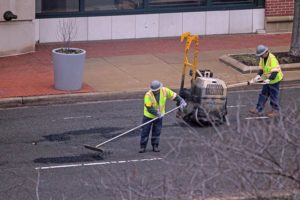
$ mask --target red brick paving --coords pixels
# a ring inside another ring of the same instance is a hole
[[[39,52],[23,55],[4,58],[0,58],[0,98],[11,97],[39,96],[44,95],[58,94],[62,94],[75,93],[73,92],[55,90],[53,82],[53,72],[51,63],[50,56],[46,55],[37,57],[36,56]],[[75,92],[91,92],[96,91],[88,85],[84,84],[81,90]],[[47,59],[43,60],[44,56]]]
[[[73,93],[75,92],[62,91],[54,89],[53,80],[53,72],[51,60],[51,50],[61,46],[61,44],[40,44],[36,46],[36,52],[23,55],[0,58],[0,98],[23,96],[35,96],[55,94],[62,94]],[[184,43],[180,43],[180,37],[174,38],[147,39],[125,40],[78,42],[74,42],[74,47],[82,48],[87,51],[87,58],[93,58],[107,56],[135,55],[140,54],[163,53],[183,52]],[[264,35],[250,34],[238,34],[236,35],[200,36],[200,43],[199,48],[200,52],[205,51],[247,48],[253,48],[260,44],[264,44],[268,46],[286,46],[290,45],[291,34],[268,34]],[[76,92],[80,93],[85,92],[95,92],[95,90],[88,85],[84,84],[82,89]]]

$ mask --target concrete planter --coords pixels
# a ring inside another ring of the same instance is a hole
[[[54,87],[59,90],[80,90],[82,86],[82,83],[84,68],[86,52],[85,50],[74,48],[70,48],[71,50],[79,52],[81,53],[77,53],[69,54],[58,52],[63,48],[52,49],[52,56],[54,67]]]
[[[235,55],[244,55],[242,54],[227,54],[229,55],[224,55],[219,58],[220,61],[234,68],[243,74],[254,73],[258,72],[258,66],[248,66],[230,56]],[[288,64],[280,64],[282,70],[285,71],[292,71],[299,70],[300,68],[300,63],[292,63]]]

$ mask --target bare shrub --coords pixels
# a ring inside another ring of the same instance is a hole
[[[74,38],[76,37],[77,33],[77,26],[76,19],[74,18],[62,18],[64,19],[60,19],[58,24],[57,35],[58,40],[63,42],[63,48],[59,49],[61,53],[72,54],[80,53],[82,51],[72,49],[71,50],[70,45]]]
[[[101,184],[112,191],[117,199],[138,200],[142,199],[181,200],[209,199],[213,197],[223,197],[223,199],[285,199],[298,199],[292,195],[297,195],[300,187],[300,135],[300,117],[296,102],[291,104],[287,109],[283,110],[280,118],[261,120],[242,120],[238,109],[236,117],[237,124],[229,126],[214,126],[212,133],[200,133],[202,129],[186,123],[178,122],[184,134],[179,137],[173,136],[168,138],[170,151],[166,154],[162,165],[158,170],[154,164],[141,166],[137,164],[133,167],[123,169],[120,173],[116,174],[112,171],[106,169],[106,175],[110,178],[101,180]]]

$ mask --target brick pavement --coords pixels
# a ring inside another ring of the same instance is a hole
[[[41,96],[59,94],[82,93],[91,93],[101,91],[101,86],[93,85],[89,85],[89,77],[85,76],[85,82],[82,89],[78,91],[61,91],[54,89],[53,78],[53,72],[51,58],[51,50],[62,45],[61,44],[40,44],[36,45],[36,52],[28,54],[8,57],[0,58],[0,98],[15,97]],[[180,43],[180,37],[173,38],[163,38],[147,39],[125,40],[78,42],[74,42],[72,46],[85,49],[87,52],[87,63],[93,59],[110,58],[115,59],[122,56],[133,56],[127,59],[128,62],[139,55],[164,54],[164,60],[168,59],[168,54],[170,54],[169,63],[165,62],[167,64],[173,63],[170,59],[183,59],[171,55],[182,55],[184,44]],[[220,52],[222,49],[225,54],[229,50],[234,50],[238,53],[240,49],[254,49],[256,45],[261,43],[271,47],[284,46],[289,46],[290,42],[291,34],[287,33],[283,34],[262,34],[264,35],[252,34],[220,35],[212,36],[200,36],[199,50],[200,54],[199,58],[200,62],[206,59],[200,56],[205,52],[213,59],[218,60],[219,53],[214,55],[214,51]],[[107,77],[114,76],[115,69],[108,67],[106,69],[106,77],[99,74],[99,78],[102,84],[110,85],[114,81]],[[127,68],[123,69],[117,66],[118,72],[127,74]],[[129,83],[128,87],[121,87],[119,91],[131,90]],[[93,68],[89,68],[89,73],[93,74]],[[171,71],[165,70],[167,76]],[[97,70],[101,72],[101,68],[98,67]],[[135,75],[130,74],[129,78]],[[149,77],[150,80],[156,77]],[[179,85],[179,77],[177,81]],[[105,91],[109,92],[109,88]],[[219,70],[224,72],[224,69]],[[143,85],[142,89],[146,86]],[[94,77],[96,80],[98,77]]]

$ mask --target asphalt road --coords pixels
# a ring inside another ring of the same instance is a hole
[[[160,146],[161,152],[155,154],[148,146],[148,152],[139,155],[139,137],[140,129],[102,146],[104,153],[97,153],[84,148],[82,144],[96,145],[136,126],[141,125],[143,105],[142,99],[115,101],[94,102],[63,105],[56,105],[0,109],[0,199],[82,199],[86,200],[93,199],[134,199],[134,195],[139,194],[141,199],[146,196],[159,197],[163,194],[168,195],[169,188],[162,187],[169,184],[166,178],[171,174],[177,177],[175,185],[180,188],[184,185],[195,183],[175,170],[170,172],[170,165],[183,165],[189,162],[203,150],[203,146],[195,147],[195,138],[201,137],[201,140],[208,140],[213,136],[237,126],[237,123],[246,123],[253,121],[271,120],[263,118],[258,119],[248,114],[248,108],[255,105],[259,91],[236,91],[228,94],[228,116],[230,125],[222,125],[218,127],[198,127],[192,124],[187,124],[176,118],[174,113],[165,117]],[[299,113],[298,107],[300,103],[300,89],[296,88],[282,89],[281,98],[281,104],[284,110],[286,106],[294,106]],[[170,102],[168,109],[174,107],[176,103]],[[194,165],[188,165],[189,171],[193,170]],[[212,169],[205,172],[214,173]],[[211,168],[208,162],[206,167]],[[180,148],[182,153],[177,153]]]

